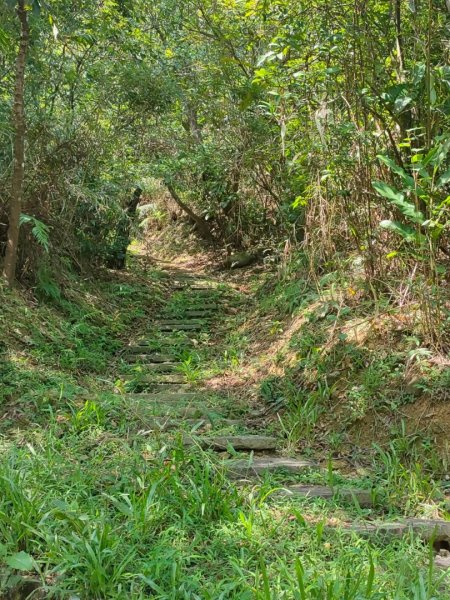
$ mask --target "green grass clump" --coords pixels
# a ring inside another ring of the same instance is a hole
[[[61,423],[50,421],[48,428],[27,435],[27,444],[5,447],[0,472],[0,519],[1,551],[4,559],[3,590],[14,584],[21,564],[36,575],[52,598],[74,594],[84,598],[217,598],[328,598],[371,599],[450,598],[445,591],[439,592],[439,580],[429,570],[429,549],[414,539],[395,540],[378,545],[351,533],[327,526],[328,519],[338,512],[345,523],[346,512],[322,501],[274,500],[268,482],[260,489],[239,489],[229,482],[210,455],[193,448],[186,451],[176,442],[170,447],[153,439],[124,438],[122,431],[108,433],[95,419],[90,425],[72,422],[61,436]]]
[[[300,474],[275,474],[237,486],[227,476],[220,456],[182,443],[186,428],[164,433],[152,425],[157,414],[177,417],[178,404],[165,405],[127,396],[124,391],[148,391],[138,380],[145,367],[133,367],[115,356],[126,340],[148,337],[150,347],[172,355],[194,390],[204,379],[230,369],[239,372],[250,349],[249,336],[237,326],[245,322],[245,312],[228,323],[217,314],[214,328],[191,339],[182,332],[169,337],[154,332],[155,302],[159,302],[158,273],[150,273],[147,286],[135,279],[77,283],[35,307],[22,297],[2,290],[7,308],[0,326],[4,339],[1,379],[5,416],[0,433],[0,593],[8,597],[33,580],[46,597],[97,600],[147,599],[164,600],[450,600],[445,574],[435,573],[431,548],[410,534],[401,539],[368,539],[345,528],[353,521],[420,513],[423,503],[439,500],[439,487],[432,477],[439,470],[431,452],[428,461],[418,468],[426,440],[413,439],[405,430],[392,434],[392,444],[372,450],[370,473],[351,478],[335,470],[330,454],[328,469],[314,468]],[[326,378],[331,360],[350,365],[364,392],[381,405],[380,385],[399,361],[376,357],[367,365],[367,353],[342,341],[332,358],[318,351],[327,339],[316,314],[306,325],[303,338],[297,338],[298,362],[283,376],[267,376],[259,389],[266,404],[284,410],[278,421],[269,423],[285,453],[297,454],[300,441],[312,454],[320,421],[333,398]],[[237,417],[249,407],[226,388],[197,396],[190,405],[202,415]],[[291,483],[329,485],[337,492],[333,500],[284,497],[275,492]],[[371,510],[340,499],[339,489],[350,486],[371,489],[376,502]],[[182,316],[193,300],[183,292],[175,294],[166,309],[171,315]],[[329,450],[338,452],[345,432],[329,434]],[[245,418],[242,425],[224,427],[220,433],[246,429]],[[294,286],[288,294],[296,306]],[[404,498],[411,495],[411,501],[405,508]],[[220,432],[206,429],[204,436]],[[312,386],[311,373],[319,374]]]

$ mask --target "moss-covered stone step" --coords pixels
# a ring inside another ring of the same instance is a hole
[[[171,313],[170,311],[164,314],[164,318],[159,322],[164,324],[182,321],[190,323],[209,323],[213,315],[212,311],[199,309],[197,310],[184,310]]]
[[[212,314],[212,309],[207,309],[205,308],[204,310],[200,309],[196,310],[187,310],[184,312],[184,316],[188,318],[193,319],[198,318],[209,319],[213,313]]]
[[[153,352],[158,352],[165,354],[173,350],[173,347],[176,347],[180,345],[191,344],[191,341],[186,332],[181,330],[177,331],[171,331],[172,335],[168,332],[164,332],[156,331],[155,334],[157,338],[158,349],[156,351],[154,344],[154,337],[150,334],[146,337],[139,339],[136,343],[137,346],[144,349],[144,353],[146,352],[145,348],[149,348]]]
[[[136,346],[128,346],[123,353],[121,357],[128,362],[132,362],[136,360],[140,360],[145,359],[147,362],[156,363],[172,362],[174,359],[174,355],[167,353],[163,353],[153,350],[150,346],[146,345],[138,345]]]
[[[219,303],[213,302],[215,303],[199,302],[198,300],[192,299],[189,303],[189,308],[185,307],[187,311],[215,311],[219,309],[220,307]]]
[[[202,415],[201,417],[193,418],[186,418],[182,419],[173,417],[166,415],[168,416],[157,417],[153,420],[145,424],[150,428],[152,427],[161,431],[167,431],[177,429],[182,429],[187,427],[199,429],[212,426],[218,428],[235,426],[240,424],[238,420],[224,418],[222,417],[212,418],[208,415]]]
[[[365,536],[384,537],[402,537],[412,532],[424,540],[436,544],[444,542],[449,545],[450,541],[450,521],[446,521],[439,519],[428,519],[411,518],[396,522],[361,522],[343,525],[342,529],[360,534]]]
[[[227,461],[223,464],[231,477],[241,477],[262,476],[267,473],[280,472],[286,471],[292,473],[300,473],[313,467],[317,466],[314,462],[304,459],[276,457],[270,456],[252,457],[248,459],[240,459]]]
[[[208,291],[208,292],[217,290],[218,284],[214,282],[200,281],[197,282],[193,281],[176,281],[172,284],[174,290],[179,291],[187,290],[202,291]]]
[[[278,491],[276,495],[291,497],[314,498],[332,499],[336,498],[347,502],[356,503],[362,507],[372,507],[374,503],[374,495],[371,490],[367,490],[355,488],[334,488],[326,486],[314,485],[307,485],[299,484],[297,485],[290,485]]]
[[[152,373],[176,373],[179,368],[179,363],[171,362],[165,362],[161,363],[143,363],[138,366],[146,369],[146,371]]]
[[[140,390],[135,393],[144,394],[161,394],[165,393],[169,394],[178,393],[194,392],[194,388],[185,382],[181,384],[165,383],[156,383],[140,382]],[[197,393],[197,397],[201,396]]]
[[[202,325],[204,322],[204,320],[198,319],[187,319],[180,317],[175,317],[173,318],[166,318],[159,320],[156,324],[157,327],[160,327],[162,325]]]
[[[158,392],[156,393],[132,393],[126,394],[126,398],[133,401],[144,402],[158,402],[162,403],[173,402],[189,401],[197,399],[201,397],[198,393],[190,392],[174,392],[170,393],[164,392]]]
[[[185,403],[179,402],[165,403],[150,403],[147,405],[139,405],[136,411],[139,415],[142,427],[147,428],[151,427],[151,424],[155,418],[180,418],[178,419],[193,418],[200,419],[205,417],[204,407],[194,403],[186,405]]]
[[[212,300],[218,298],[218,292],[213,288],[185,287],[187,288],[182,288],[189,293],[189,298],[193,300],[197,297],[197,298],[204,297],[208,297]],[[224,294],[223,295],[224,297],[228,297]]]
[[[138,379],[138,383],[153,384],[159,384],[163,383],[168,384],[187,384],[184,373],[156,374],[158,373],[151,374],[151,373],[147,375],[139,375]]]
[[[278,442],[277,438],[269,436],[255,435],[231,435],[227,436],[219,436],[187,438],[183,441],[185,445],[198,445],[202,447],[220,451],[231,447],[235,450],[250,451],[260,451],[275,450],[277,446]]]
[[[198,323],[188,322],[178,321],[180,322],[166,323],[158,323],[154,325],[158,330],[162,332],[185,331],[199,331],[205,327],[205,323]]]

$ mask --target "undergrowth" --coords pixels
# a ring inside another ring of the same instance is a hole
[[[37,590],[28,597],[47,598],[196,600],[217,599],[450,600],[443,575],[434,571],[432,549],[412,535],[399,539],[366,539],[344,527],[351,521],[422,513],[428,503],[447,516],[438,475],[442,465],[426,436],[412,435],[405,426],[391,432],[390,440],[356,456],[366,467],[351,477],[336,466],[364,402],[384,410],[411,401],[407,395],[394,405],[395,396],[383,393],[382,386],[404,376],[409,347],[386,356],[340,339],[328,347],[329,329],[352,317],[330,299],[321,313],[319,296],[305,280],[297,287],[306,293],[301,301],[294,300],[293,284],[284,307],[279,286],[258,308],[272,316],[275,305],[281,327],[285,316],[305,310],[311,314],[300,331],[289,339],[287,351],[296,355],[281,375],[263,377],[260,394],[265,403],[276,407],[280,417],[264,426],[280,436],[283,453],[320,455],[320,446],[326,444],[326,469],[313,469],[300,475],[279,474],[239,487],[230,482],[216,457],[195,447],[183,447],[181,431],[163,435],[150,424],[159,410],[143,402],[134,402],[123,393],[138,388],[135,369],[119,358],[124,341],[146,335],[151,348],[162,350],[161,337],[147,334],[163,293],[157,273],[134,273],[105,280],[72,280],[58,296],[44,301],[1,290],[4,309],[0,323],[3,345],[0,487],[0,589],[7,596],[34,583]],[[193,385],[224,371],[241,372],[251,356],[254,331],[245,330],[246,313],[239,309],[232,321],[214,317],[215,325],[189,345],[182,335],[174,336],[172,352],[181,362],[180,370]],[[375,504],[372,510],[335,498],[331,501],[281,497],[275,493],[288,482],[327,485],[337,490],[350,485],[372,490]],[[244,408],[226,389],[203,396],[202,405],[214,414],[228,410],[233,417]],[[343,393],[349,400],[346,427],[323,429],[327,414]],[[190,304],[183,294],[176,294],[166,308],[182,318]],[[331,365],[347,370],[348,386],[341,389]],[[443,386],[446,376],[440,371],[428,385]],[[286,359],[282,352],[274,358],[278,367]]]

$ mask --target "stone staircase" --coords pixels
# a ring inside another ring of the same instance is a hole
[[[190,383],[183,371],[180,357],[185,350],[189,350],[201,334],[209,332],[218,313],[226,313],[228,297],[211,281],[178,276],[170,282],[172,291],[185,294],[182,306],[174,310],[167,307],[154,324],[148,336],[128,346],[122,358],[128,365],[139,369],[138,391],[127,393],[129,405],[144,405],[150,414],[145,423],[146,432],[180,431],[185,446],[197,446],[207,451],[218,452],[220,465],[236,485],[259,480],[271,474],[276,474],[280,483],[274,495],[293,498],[297,497],[330,499],[355,504],[363,508],[372,507],[376,501],[372,490],[349,487],[333,487],[321,485],[292,484],[292,478],[297,474],[306,474],[319,465],[302,456],[286,457],[279,454],[281,440],[272,435],[261,434],[252,429],[251,420],[233,414],[233,401],[226,398],[221,406],[210,404],[207,390]],[[410,519],[400,523],[357,522],[344,526],[345,530],[363,535],[390,536],[402,536],[412,531],[427,541],[433,541],[437,550],[450,548],[450,522],[439,520],[426,520]],[[224,435],[223,430],[231,428],[233,433]]]

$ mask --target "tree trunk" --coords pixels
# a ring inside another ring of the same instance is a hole
[[[164,182],[167,188],[173,199],[176,203],[195,223],[197,227],[199,234],[205,239],[212,242],[213,238],[207,223],[204,219],[193,212],[188,205],[183,202],[176,191],[170,183]]]
[[[17,0],[17,13],[20,24],[20,40],[16,63],[14,99],[12,114],[12,123],[14,132],[13,165],[11,184],[11,198],[6,250],[3,274],[9,287],[12,287],[15,277],[18,250],[19,232],[24,180],[25,115],[24,104],[24,83],[26,58],[29,40],[29,29],[27,13],[25,6],[25,0]]]

